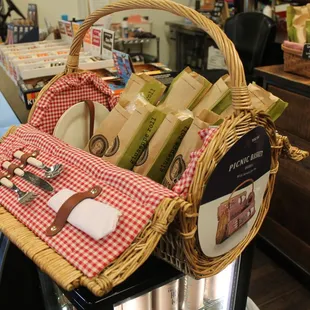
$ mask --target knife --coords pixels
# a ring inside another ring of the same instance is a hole
[[[34,185],[46,191],[53,192],[54,189],[53,189],[52,185],[45,180],[30,172],[26,171],[23,170],[17,167],[14,170],[14,174],[24,179]],[[4,163],[3,161],[2,167],[7,170],[8,170],[11,164],[10,162],[6,161]]]

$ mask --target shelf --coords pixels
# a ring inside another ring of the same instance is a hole
[[[121,43],[125,45],[136,44],[141,44],[148,43],[152,40],[157,39],[157,37],[153,37],[155,38],[126,38],[118,39],[114,42],[117,43]]]
[[[152,256],[132,275],[124,282],[116,287],[108,294],[102,297],[96,297],[85,288],[82,287],[70,292],[63,291],[63,292],[70,302],[80,310],[95,310],[100,309],[109,310],[113,310],[113,306],[119,305],[127,300],[137,297],[144,294],[183,276],[184,274],[163,261],[153,256]]]

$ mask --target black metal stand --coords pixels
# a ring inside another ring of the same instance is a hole
[[[33,262],[12,244],[8,247],[9,243],[7,238],[1,234],[0,239],[0,270],[4,267],[2,282],[0,282],[0,309],[26,308],[25,306],[29,305],[29,309],[61,310],[62,308],[58,303],[53,282],[48,276],[37,269]],[[102,297],[96,297],[85,288],[82,287],[70,292],[65,291],[63,292],[67,299],[79,310],[113,310],[115,306],[142,295],[183,276],[183,274],[165,262],[152,256],[131,276],[121,284],[116,287],[108,294]],[[250,279],[252,262],[254,249],[254,242],[252,242],[242,254],[239,266],[236,271],[233,287],[231,289],[231,294],[229,310],[245,310]],[[4,264],[4,254],[8,255]]]
[[[161,260],[155,257],[150,257],[137,271],[124,282],[113,289],[113,291],[101,298],[96,297],[85,288],[79,288],[71,292],[64,292],[66,296],[73,305],[79,309],[84,310],[88,309],[95,310],[100,309],[109,310],[113,310],[114,306],[124,303],[126,301],[144,294],[183,276],[183,273],[178,271],[168,264]]]

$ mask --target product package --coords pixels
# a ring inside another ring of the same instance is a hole
[[[157,105],[160,98],[164,92],[166,88],[166,86],[154,78],[149,76],[145,74],[138,75],[132,74],[126,85],[125,89],[120,98],[120,101],[132,101],[136,97],[139,92],[144,96],[147,101],[153,105]]]
[[[288,103],[275,96],[261,87],[254,83],[252,83],[248,85],[248,87],[253,107],[259,110],[262,110],[266,112],[270,116],[273,121],[276,121],[282,114],[287,107]]]
[[[207,128],[212,125],[219,121],[220,117],[216,114],[208,110],[203,110],[198,116],[194,118],[193,122],[188,130],[173,159],[162,183],[166,188],[172,189],[173,187],[180,179],[187,166],[190,161],[190,156],[192,152],[198,149],[203,145],[203,141],[199,135],[199,131],[203,129]]]
[[[137,173],[146,176],[159,183],[161,183],[166,173],[177,150],[190,126],[193,120],[191,111],[187,110],[187,111],[172,112],[167,115],[147,147],[138,160],[133,170]]]
[[[198,115],[204,110],[209,110],[219,115],[224,111],[230,106],[232,102],[230,88],[229,89],[230,83],[229,75],[225,75],[218,80],[211,88],[209,91],[202,99],[193,110],[194,117]]]
[[[139,76],[132,74],[121,96],[117,105],[102,122],[92,138],[90,140],[85,150],[96,156],[101,157],[110,149],[110,154],[114,152],[114,143],[118,134],[130,116],[136,109],[136,105],[141,103],[140,96],[148,98],[147,103],[156,104],[166,88],[164,85],[153,78],[143,74]]]
[[[98,157],[103,157],[106,151],[113,145],[115,138],[124,125],[131,115],[130,110],[125,109],[130,102],[121,103],[120,101],[112,110],[104,120],[103,120],[93,136],[88,143],[88,144],[84,150]]]
[[[275,96],[271,93],[262,88],[255,83],[248,84],[248,87],[251,101],[254,108],[265,111],[270,116],[273,121],[276,121],[282,114],[288,105],[288,103]],[[233,106],[229,105],[225,110],[218,114],[223,118],[227,117],[233,114]]]
[[[212,85],[210,82],[200,75],[192,71],[188,66],[174,79],[169,88],[161,103],[162,106],[169,107],[176,110],[183,110],[187,109],[192,110],[201,99],[208,92]]]
[[[303,44],[306,43],[310,43],[309,38],[310,28],[310,22],[309,24],[310,16],[310,4],[308,4],[304,6],[288,6],[287,11],[287,27],[288,37],[290,41],[299,43]]]
[[[135,102],[135,109],[120,131],[117,135],[112,146],[104,153],[104,159],[122,168],[131,170],[134,166],[149,142],[165,118],[165,113],[159,110],[151,104],[142,96],[138,96]]]

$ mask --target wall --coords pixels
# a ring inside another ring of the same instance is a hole
[[[45,28],[44,17],[53,25],[56,25],[62,14],[68,14],[70,18],[76,17],[77,18],[84,18],[87,12],[87,0],[55,0],[51,1],[43,0],[31,0],[31,3],[35,3],[38,5],[39,25],[41,28]],[[165,21],[182,21],[183,18],[164,11],[152,10],[128,10],[130,11],[120,12],[113,14],[113,22],[119,22],[126,16],[133,14],[140,14],[144,16],[149,16],[151,22],[153,27],[153,33],[160,38],[160,61],[164,63],[168,64],[170,55],[168,40],[168,35],[169,27],[165,25]],[[17,7],[26,15],[28,3],[28,1],[22,0],[13,0]],[[156,51],[155,40],[150,47],[145,49],[146,52],[155,55]],[[174,0],[177,2],[186,5],[188,4],[189,0]],[[111,2],[115,2],[114,0],[110,0]],[[13,17],[17,17],[14,14]],[[174,58],[174,55],[170,56]]]
[[[52,25],[56,25],[62,14],[68,14],[70,18],[76,17],[77,19],[84,16],[80,16],[79,7],[79,0],[54,0],[50,1],[46,0],[33,0],[29,1],[23,0],[12,0],[22,13],[26,16],[27,14],[28,2],[33,3],[38,5],[39,24],[40,28],[46,28],[45,25],[44,18],[46,18]],[[11,14],[13,18],[17,17],[19,16]]]
[[[170,13],[164,11],[154,10],[127,10],[129,11],[120,12],[113,14],[113,21],[118,22],[122,20],[124,16],[125,17],[132,14],[140,14],[143,16],[149,16],[149,18],[152,23],[152,32],[160,38],[160,60],[162,63],[169,64],[169,57],[175,57],[175,55],[170,55],[168,36],[169,32],[169,26],[165,26],[165,21],[182,21],[184,17],[180,17]],[[153,44],[147,49],[144,50],[152,55],[156,53],[156,47],[154,41]],[[173,0],[176,2],[186,5],[188,4],[189,0]]]

